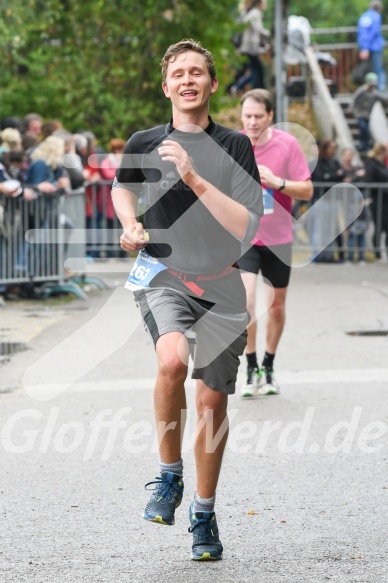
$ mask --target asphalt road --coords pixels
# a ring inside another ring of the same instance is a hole
[[[194,429],[194,383],[187,382],[189,413],[184,446],[185,495],[173,528],[146,523],[140,516],[148,497],[143,484],[158,474],[152,408],[152,389],[156,368],[153,346],[143,329],[129,292],[122,288],[125,277],[123,263],[101,265],[102,276],[112,289],[89,292],[89,302],[76,301],[52,306],[39,302],[10,302],[0,310],[1,342],[24,342],[27,348],[0,365],[1,472],[0,477],[0,583],[200,582],[320,583],[325,581],[384,583],[388,578],[387,554],[388,506],[388,335],[381,335],[388,330],[388,266],[314,265],[294,270],[289,292],[287,324],[276,362],[281,395],[242,401],[237,395],[230,398],[231,429],[217,496],[217,513],[225,560],[212,564],[191,562],[187,512],[196,483],[191,439]],[[263,347],[263,321],[259,321],[260,352]],[[362,331],[382,334],[362,336],[347,333]],[[243,383],[245,366],[240,367],[239,381]]]

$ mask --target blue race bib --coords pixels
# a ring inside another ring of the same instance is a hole
[[[263,188],[263,197],[264,211],[264,215],[271,214],[274,212],[274,202],[273,193],[274,193],[273,189],[267,188]]]
[[[167,267],[161,263],[155,258],[151,256],[143,249],[138,254],[136,260],[125,284],[125,288],[134,291],[146,288],[149,288],[149,285],[153,278],[160,272],[167,269]]]

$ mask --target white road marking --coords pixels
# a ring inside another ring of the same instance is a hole
[[[379,383],[388,383],[388,368],[382,368],[380,369],[356,369],[322,370],[312,370],[296,372],[287,372],[277,373],[276,377],[279,383],[282,387],[303,385],[332,384]],[[142,390],[153,390],[155,378],[132,378],[132,379],[92,381],[86,382],[77,382],[70,387],[65,389],[64,393],[73,392],[102,392]],[[48,385],[42,385],[34,388],[41,394],[52,392],[52,388]],[[195,388],[195,381],[189,378],[186,382],[186,388]],[[246,377],[240,374],[237,385],[242,384]]]

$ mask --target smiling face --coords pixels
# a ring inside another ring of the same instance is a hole
[[[186,51],[179,54],[168,64],[165,81],[163,81],[162,85],[165,96],[171,100],[173,108],[173,116],[177,114],[206,113],[206,118],[210,96],[217,90],[218,83],[216,79],[212,80],[204,56],[194,51]]]
[[[242,106],[241,119],[243,127],[252,143],[256,143],[259,138],[264,131],[267,130],[271,123],[273,118],[273,112],[267,112],[265,104],[257,102],[254,98],[248,97],[244,102]]]

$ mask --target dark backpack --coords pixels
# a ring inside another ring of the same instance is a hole
[[[351,72],[351,81],[356,85],[361,85],[364,83],[365,75],[372,71],[372,66],[370,60],[365,60],[359,62]]]

